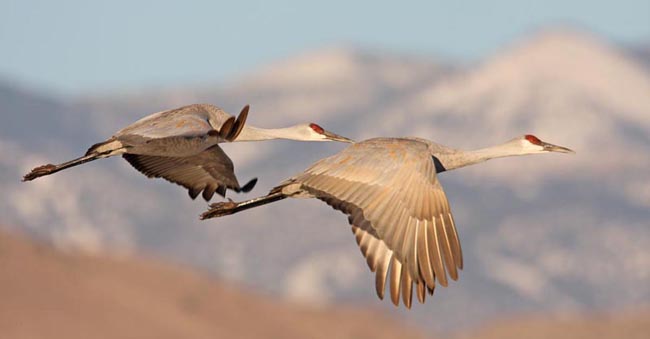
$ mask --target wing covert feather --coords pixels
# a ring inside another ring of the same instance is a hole
[[[134,135],[145,138],[156,139],[174,137],[198,137],[205,136],[211,131],[215,129],[219,129],[228,121],[234,119],[234,117],[213,105],[201,104],[194,104],[152,114],[141,119],[117,132],[114,136],[121,136]],[[210,119],[208,111],[215,111],[216,120],[212,122],[218,125],[213,127],[210,123]]]

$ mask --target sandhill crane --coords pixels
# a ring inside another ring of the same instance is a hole
[[[353,141],[325,130],[317,124],[303,124],[277,129],[265,129],[244,125],[250,108],[246,105],[236,119],[221,109],[211,104],[194,104],[149,115],[120,130],[107,140],[91,146],[84,156],[58,165],[49,164],[37,167],[23,177],[23,181],[28,181],[97,159],[120,155],[139,171],[149,177],[160,177],[187,188],[190,198],[194,199],[202,192],[204,200],[210,200],[215,192],[225,197],[226,189],[247,192],[253,188],[258,179],[254,178],[242,187],[235,176],[233,163],[217,144],[223,142],[257,141],[275,139],[286,139],[304,141],[330,141],[353,142]]]
[[[458,279],[458,270],[463,268],[463,258],[458,235],[446,196],[437,178],[438,173],[478,163],[492,158],[551,152],[573,153],[570,149],[543,142],[533,135],[524,135],[497,146],[471,151],[464,151],[451,148],[420,138],[377,138],[355,143],[337,154],[316,162],[305,171],[285,181],[271,190],[268,195],[241,202],[223,202],[211,205],[209,210],[201,215],[201,219],[219,217],[287,198],[317,198],[347,215],[353,232],[370,269],[376,276],[376,294],[383,299],[388,272],[390,267],[390,293],[392,302],[398,307],[400,294],[407,309],[411,307],[413,283],[415,283],[418,300],[423,304],[427,292],[432,296],[436,281],[443,286],[448,286],[447,273],[452,280]]]

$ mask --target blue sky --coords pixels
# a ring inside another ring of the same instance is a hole
[[[630,43],[650,40],[650,1],[515,1],[417,1],[413,2],[347,1],[334,0],[314,2],[304,1],[127,1],[123,0],[103,1],[0,1],[0,78],[59,93],[72,95],[107,90],[121,90],[152,86],[187,85],[206,82],[220,83],[257,66],[307,50],[342,44],[464,61],[480,59],[525,34],[545,26],[568,25],[591,31],[615,42]]]

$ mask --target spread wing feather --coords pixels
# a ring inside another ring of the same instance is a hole
[[[217,144],[196,155],[187,157],[170,157],[128,154],[122,156],[136,169],[149,177],[161,177],[169,181],[180,185],[188,189],[189,196],[194,199],[202,192],[205,200],[210,200],[215,192],[225,197],[226,188],[239,192],[241,188],[234,173],[234,167],[231,160]]]
[[[378,297],[383,298],[387,276],[390,283],[391,300],[397,305],[401,296],[402,302],[410,308],[414,283],[419,302],[424,302],[426,292],[432,295],[436,280],[443,286],[448,285],[447,274],[456,281],[458,270],[462,268],[462,253],[458,236],[446,196],[436,176],[435,165],[432,160],[426,144],[414,139],[371,139],[353,145],[338,154],[318,162],[301,174],[289,180],[293,183],[300,183],[303,190],[347,214],[357,241],[371,271],[376,272],[376,286]]]

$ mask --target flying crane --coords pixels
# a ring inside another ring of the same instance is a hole
[[[470,151],[465,151],[448,147],[420,138],[376,138],[354,143],[339,153],[318,161],[303,172],[283,182],[264,196],[240,202],[229,201],[210,205],[210,209],[201,215],[201,219],[220,217],[288,198],[316,198],[347,215],[358,245],[370,269],[376,276],[376,294],[383,299],[388,276],[391,300],[397,307],[401,295],[403,303],[407,308],[411,308],[413,284],[419,301],[424,304],[426,294],[432,295],[437,283],[447,287],[449,279],[458,280],[458,270],[463,269],[463,257],[458,234],[447,198],[437,177],[439,173],[479,163],[494,158],[551,152],[574,153],[570,149],[544,142],[532,135],[525,135],[496,146]]]
[[[216,106],[209,104],[193,104],[178,108],[151,114],[120,130],[107,140],[91,146],[84,156],[57,165],[49,164],[37,167],[23,177],[23,181],[28,181],[95,160],[120,155],[139,171],[149,177],[160,177],[187,188],[189,196],[194,199],[202,192],[203,199],[210,201],[215,192],[224,197],[227,189],[237,192],[249,192],[256,183],[256,177],[241,187],[234,173],[234,166],[231,160],[217,144],[225,142],[259,141],[275,139],[285,139],[303,141],[329,141],[352,142],[352,140],[327,131],[315,123],[297,125],[285,128],[267,129],[245,125],[250,106],[244,106],[237,119]]]

